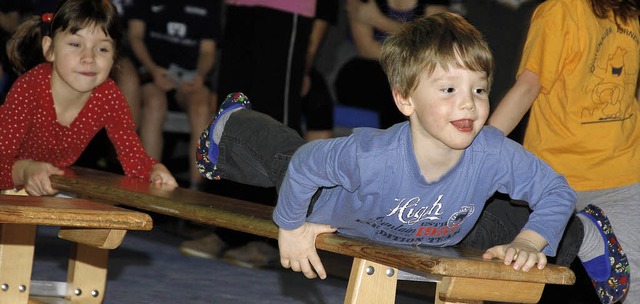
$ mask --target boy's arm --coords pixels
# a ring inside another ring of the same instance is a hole
[[[514,85],[507,93],[497,106],[487,123],[499,129],[506,135],[512,132],[530,108],[540,92],[541,86],[538,75],[528,70],[524,70],[519,76]]]
[[[503,260],[506,265],[513,263],[513,269],[518,270],[528,271],[537,264],[538,269],[543,269],[547,263],[546,255],[540,251],[547,246],[547,242],[543,236],[532,230],[523,230],[517,235],[511,243],[490,248],[483,254],[483,258],[488,259],[497,258]]]
[[[549,256],[555,255],[558,244],[569,219],[575,210],[575,204],[577,196],[575,192],[569,185],[564,177],[556,172],[545,162],[534,155],[516,142],[501,136],[500,152],[498,159],[496,180],[497,186],[496,191],[507,194],[514,200],[520,200],[528,202],[529,207],[532,211],[522,230],[528,230],[535,232],[545,239],[548,244],[540,249]],[[535,241],[536,246],[541,244]],[[497,132],[494,128],[493,132]]]
[[[278,240],[281,264],[285,268],[290,268],[296,272],[302,272],[307,278],[312,279],[318,276],[322,279],[326,278],[326,272],[315,247],[315,241],[318,234],[325,233],[331,233],[337,230],[325,224],[304,223],[301,227],[291,230],[279,229]]]
[[[320,187],[331,187],[339,185],[347,189],[357,188],[357,174],[354,170],[355,162],[355,143],[347,138],[320,140],[308,143],[299,148],[291,159],[286,175],[279,189],[278,202],[273,214],[273,220],[280,227],[278,236],[282,266],[303,273],[309,278],[315,278],[314,269],[321,278],[325,278],[326,274],[315,249],[315,237],[321,233],[328,233],[336,231],[326,223],[319,224],[306,222],[307,214],[312,197]],[[323,212],[330,214],[331,210],[322,210],[314,209],[314,213]]]

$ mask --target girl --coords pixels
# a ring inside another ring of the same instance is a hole
[[[18,28],[8,45],[8,55],[19,74],[31,68],[16,80],[0,110],[0,189],[23,187],[29,195],[51,195],[57,192],[51,185],[49,177],[53,174],[64,174],[60,168],[72,165],[99,130],[105,127],[126,175],[149,179],[152,183],[176,186],[176,181],[164,165],[149,157],[143,149],[134,129],[134,124],[127,102],[113,81],[108,76],[115,60],[121,35],[118,26],[117,11],[109,0],[67,0],[60,2],[55,14],[47,14],[27,20]],[[22,55],[18,50],[35,39],[41,40],[42,57],[34,57],[47,60],[32,68],[27,62],[35,60]]]

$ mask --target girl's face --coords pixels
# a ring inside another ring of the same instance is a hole
[[[430,76],[424,71],[420,77],[418,86],[407,99],[396,96],[396,102],[403,114],[410,117],[413,134],[441,148],[449,150],[462,150],[469,146],[486,122],[489,113],[488,82],[487,74],[454,67],[450,67],[448,71],[438,66]]]
[[[58,87],[62,89],[70,89],[72,93],[89,93],[96,87],[103,83],[108,76],[114,62],[115,49],[113,40],[103,32],[101,28],[94,26],[79,30],[74,34],[68,31],[55,33],[53,40],[49,37],[43,37],[43,47],[45,58],[49,61],[53,63],[52,82],[52,88]]]

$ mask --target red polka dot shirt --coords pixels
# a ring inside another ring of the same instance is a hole
[[[148,179],[153,165],[157,162],[145,152],[135,131],[135,127],[129,107],[123,95],[113,80],[109,79],[94,89],[90,97],[75,119],[68,127],[58,124],[50,86],[51,70],[51,63],[43,63],[22,75],[15,81],[0,110],[0,189],[14,189],[11,173],[13,164],[18,160],[28,159],[50,163],[60,168],[68,167],[77,160],[91,140],[102,128],[106,128],[107,134],[115,149],[119,160],[126,175]]]

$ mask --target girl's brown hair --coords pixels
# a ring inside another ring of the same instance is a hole
[[[68,31],[73,34],[86,27],[95,26],[100,29],[113,40],[115,49],[119,48],[122,37],[118,12],[110,0],[61,0],[58,5],[56,11],[51,19],[39,16],[32,17],[24,21],[16,30],[7,44],[7,55],[16,73],[20,74],[45,61],[42,50],[41,43],[43,35],[47,35],[53,38],[57,33]]]
[[[638,5],[637,0],[591,0],[592,9],[595,15],[599,18],[607,18],[609,12],[613,12],[615,19],[623,21],[623,23],[627,23],[629,21],[634,18],[638,18],[640,14]]]

